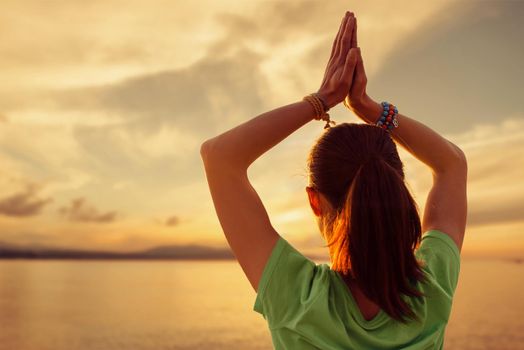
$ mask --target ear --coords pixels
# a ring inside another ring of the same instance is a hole
[[[314,214],[317,216],[321,216],[321,210],[319,194],[315,189],[309,186],[306,186],[306,191],[308,195],[309,202]]]

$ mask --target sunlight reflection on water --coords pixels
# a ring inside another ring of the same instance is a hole
[[[271,338],[264,319],[252,310],[255,294],[238,263],[230,261],[72,261],[0,260],[0,350],[15,350],[147,349],[272,349]],[[446,332],[445,349],[524,349],[524,322],[521,316],[524,311],[524,302],[520,297],[524,281],[524,264],[492,260],[462,260],[459,284],[454,301],[451,319]]]

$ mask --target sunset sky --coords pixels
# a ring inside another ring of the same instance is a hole
[[[0,12],[0,169],[0,243],[121,251],[137,250],[160,245],[192,243],[226,247],[226,242],[214,209],[199,152],[202,142],[268,110],[300,100],[305,95],[318,90],[341,19],[346,10],[354,11],[358,19],[358,37],[369,81],[367,91],[375,100],[395,103],[401,113],[425,123],[462,148],[468,157],[468,224],[463,250],[464,256],[482,255],[524,257],[524,40],[524,1],[225,1],[24,1],[6,0]],[[249,177],[263,201],[275,229],[303,252],[325,252],[305,191],[307,152],[323,130],[323,122],[312,121],[258,159],[249,169]],[[399,146],[409,184],[422,212],[431,183],[431,171]],[[330,112],[332,119],[339,122],[362,122],[340,104]]]

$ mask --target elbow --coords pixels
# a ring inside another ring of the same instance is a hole
[[[222,169],[244,170],[248,168],[250,163],[239,155],[231,151],[229,147],[224,146],[224,144],[217,139],[213,138],[214,139],[209,139],[202,143],[200,149],[200,154],[204,164],[207,167],[212,167],[216,168],[217,166]]]
[[[203,159],[205,155],[206,155],[209,147],[209,140],[208,140],[201,144],[200,149],[200,154]]]
[[[200,149],[200,155],[205,164],[208,159],[211,151],[211,139],[209,139],[207,140],[201,144]]]
[[[460,148],[452,142],[448,141],[450,147],[449,151],[444,159],[440,162],[438,167],[432,167],[433,173],[437,174],[452,173],[456,175],[462,174],[467,177],[467,160],[465,152]]]
[[[220,143],[219,143],[214,139],[209,139],[202,143],[200,149],[200,153],[202,160],[206,166],[213,164],[221,164],[222,168],[231,163],[231,158],[224,155],[224,151]]]
[[[465,152],[460,148],[456,145],[450,142],[455,152],[455,155],[452,167],[454,171],[459,171],[466,175],[468,166],[467,163],[467,158]]]
[[[467,167],[467,158],[465,152],[460,148],[456,145],[452,143],[457,154],[457,158],[458,162],[459,163],[464,166]]]

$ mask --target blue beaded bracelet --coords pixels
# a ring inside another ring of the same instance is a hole
[[[398,113],[397,107],[385,101],[384,100],[381,104],[383,108],[382,114],[377,121],[375,125],[382,128],[388,132],[392,129],[398,127],[398,120],[396,117]]]

